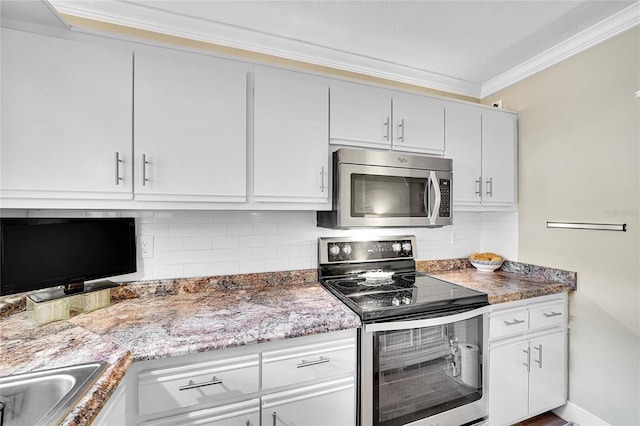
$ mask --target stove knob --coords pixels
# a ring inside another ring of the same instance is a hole
[[[352,250],[351,246],[347,244],[345,244],[344,246],[343,244],[342,250],[343,254],[347,255],[347,256],[351,254]]]
[[[401,251],[401,244],[396,242],[394,243],[392,243],[392,250],[397,253]]]
[[[394,297],[391,301],[391,304],[394,306],[399,306],[401,303],[399,299]]]
[[[412,300],[412,299],[407,296],[404,296],[402,299],[402,303],[405,304],[411,304]]]
[[[329,246],[329,254],[332,256],[336,256],[340,254],[340,248],[339,246],[334,244],[334,245]]]
[[[402,244],[402,250],[405,252],[410,252],[412,250],[412,246],[411,243],[407,242],[406,242]]]

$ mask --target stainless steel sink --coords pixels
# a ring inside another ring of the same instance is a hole
[[[82,397],[95,382],[105,369],[108,363],[103,362],[95,362],[9,376],[0,377],[0,402],[4,402],[3,426],[21,426],[54,425],[59,424],[64,418],[77,404]]]

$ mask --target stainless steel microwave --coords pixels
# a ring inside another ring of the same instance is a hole
[[[448,159],[395,152],[342,148],[333,153],[333,205],[331,211],[318,211],[317,216],[317,226],[335,229],[341,229],[365,227],[439,227],[452,224],[452,185],[453,181],[452,160]]]

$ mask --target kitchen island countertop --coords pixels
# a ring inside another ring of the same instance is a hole
[[[0,306],[0,376],[101,360],[109,362],[108,368],[62,424],[67,425],[88,425],[100,410],[133,362],[246,345],[307,335],[360,327],[360,318],[318,284],[315,270],[125,283],[112,290],[112,306],[89,313],[77,314],[69,319],[37,327],[31,324],[21,301],[12,306]],[[440,261],[417,261],[417,268],[436,277],[488,293],[490,303],[499,303],[567,291],[575,289],[575,273],[506,261],[501,269],[492,273],[477,272],[464,258]]]

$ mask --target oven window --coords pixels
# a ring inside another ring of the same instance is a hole
[[[426,216],[424,204],[424,194],[427,178],[417,178],[362,174],[351,174],[351,217],[415,217]]]
[[[417,329],[379,332],[374,333],[374,424],[384,426],[401,425],[437,414],[482,399],[482,315],[471,319],[444,325]]]

